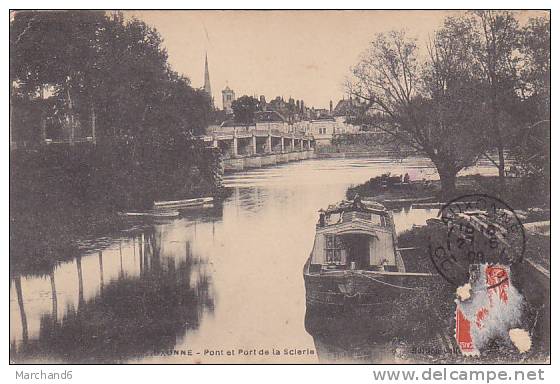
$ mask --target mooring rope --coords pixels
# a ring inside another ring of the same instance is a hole
[[[379,280],[367,275],[366,275],[353,271],[348,271],[358,276],[361,276],[369,279],[379,283],[385,285],[400,289],[415,290],[425,291],[428,288],[417,288],[401,286],[396,285]]]

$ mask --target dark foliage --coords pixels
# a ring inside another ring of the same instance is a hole
[[[36,122],[46,119],[53,120],[53,130],[62,132],[61,139],[69,138],[64,133],[71,125],[73,136],[93,136],[94,126],[97,144],[85,159],[78,150],[55,150],[63,153],[53,159],[49,150],[39,147],[40,156],[31,156],[14,152],[14,165],[19,171],[11,173],[16,184],[42,180],[35,172],[39,161],[45,161],[39,168],[45,169],[60,167],[69,171],[78,156],[83,166],[78,172],[66,175],[76,178],[82,192],[95,191],[94,196],[121,208],[136,206],[145,207],[155,199],[187,197],[200,193],[211,194],[219,185],[217,155],[203,151],[203,144],[195,140],[194,136],[203,132],[211,116],[212,108],[208,95],[191,87],[189,80],[171,71],[161,37],[157,31],[139,20],[125,21],[119,13],[109,16],[103,12],[76,11],[34,12],[16,12],[10,25],[10,72],[14,110],[23,112],[11,117],[14,124],[12,128],[31,142],[40,142],[41,126]],[[50,98],[38,97],[48,88],[53,94]],[[91,201],[87,195],[83,201]]]
[[[115,226],[117,210],[151,209],[153,201],[214,195],[221,190],[221,174],[219,153],[205,148],[195,137],[204,131],[212,115],[211,103],[207,94],[190,86],[190,80],[171,70],[161,36],[155,29],[138,20],[125,20],[121,14],[89,11],[19,11],[12,14],[10,29],[11,138],[16,144],[11,152],[10,179],[10,252],[15,270],[20,260],[27,265],[31,259],[32,268],[43,269],[55,260],[70,258],[73,252],[69,239],[81,233],[100,234]],[[46,145],[44,138],[63,141]]]
[[[253,97],[245,95],[233,101],[232,107],[234,114],[235,122],[242,124],[250,124],[254,122],[255,113],[259,108],[259,100]]]

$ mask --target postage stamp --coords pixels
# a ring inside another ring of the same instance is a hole
[[[478,356],[491,340],[501,339],[523,351],[530,348],[531,340],[528,332],[520,327],[523,314],[523,297],[511,282],[511,266],[522,262],[526,246],[526,237],[522,221],[511,207],[499,198],[483,194],[469,194],[452,199],[439,210],[438,215],[445,228],[445,236],[431,238],[430,254],[433,264],[439,273],[457,289],[455,320],[455,338],[460,351],[464,356]]]

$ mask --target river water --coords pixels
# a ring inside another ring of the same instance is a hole
[[[312,363],[338,359],[324,355],[324,342],[313,337],[304,329],[305,297],[302,270],[312,246],[318,210],[342,199],[347,188],[383,173],[410,174],[412,179],[435,179],[437,174],[429,161],[422,159],[409,159],[399,162],[388,159],[331,159],[304,161],[228,175],[223,182],[234,191],[220,206],[190,211],[182,218],[160,223],[130,222],[129,227],[103,238],[76,239],[84,251],[73,260],[59,263],[48,275],[16,275],[10,282],[10,353],[13,361],[58,362],[221,363],[251,362],[280,363]],[[394,213],[397,231],[401,232],[436,215],[436,210],[407,209]],[[494,174],[494,168],[478,166],[475,173]]]

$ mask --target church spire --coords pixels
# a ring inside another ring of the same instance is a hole
[[[208,65],[208,61],[207,54],[206,52],[205,59],[205,66],[204,85],[204,90],[213,100],[212,95],[210,83],[210,79]]]

